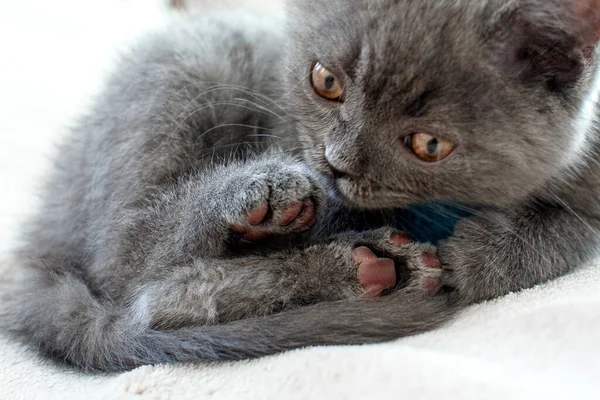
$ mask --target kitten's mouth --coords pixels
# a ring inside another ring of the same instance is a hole
[[[364,176],[354,175],[342,170],[335,166],[324,156],[322,160],[327,172],[327,174],[333,178],[335,188],[339,196],[347,203],[363,208],[380,208],[385,205],[387,196],[378,196],[386,189],[379,183],[371,180]],[[396,206],[400,199],[395,199],[391,205]],[[397,195],[392,197],[398,197]]]
[[[333,175],[333,179],[337,181],[337,180],[342,179],[348,177],[348,173],[345,172],[338,169],[330,163],[327,161],[328,166],[331,173]]]
[[[348,174],[341,171],[332,169],[331,174],[333,177],[335,189],[339,196],[347,203],[359,208],[368,209],[390,208],[401,207],[408,205],[410,200],[409,196],[405,194],[401,194],[396,191],[390,190],[378,183]]]
[[[368,207],[367,204],[369,204],[372,197],[372,186],[363,181],[362,183],[355,177],[341,171],[332,169],[331,172],[333,176],[335,188],[339,196],[346,202],[355,206],[362,207]]]

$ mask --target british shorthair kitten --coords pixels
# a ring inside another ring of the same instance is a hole
[[[27,244],[20,253],[21,271],[11,286],[5,318],[8,328],[47,356],[87,370],[122,370],[150,363],[257,357],[301,346],[380,342],[434,328],[466,305],[530,287],[566,273],[591,259],[598,250],[600,222],[600,147],[597,128],[598,62],[597,43],[600,36],[600,0],[289,0],[287,21],[232,12],[178,23],[163,32],[151,35],[124,57],[93,107],[62,144],[37,217],[27,229]],[[435,226],[459,220],[447,235],[437,235]]]

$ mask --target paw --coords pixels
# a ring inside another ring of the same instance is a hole
[[[481,272],[485,263],[484,258],[485,254],[472,254],[469,258],[469,243],[465,243],[461,246],[462,241],[450,239],[439,244],[438,254],[443,264],[443,268],[441,276],[441,283],[444,289],[456,300],[460,300],[469,303],[474,301],[483,300],[487,297],[486,292],[488,287],[491,289],[494,285],[486,283],[487,279]]]
[[[516,279],[513,269],[519,265],[515,251],[521,251],[522,241],[516,244],[512,241],[515,237],[507,227],[511,226],[502,214],[494,213],[489,213],[484,217],[472,217],[460,222],[456,226],[454,235],[439,244],[438,255],[443,265],[441,280],[442,285],[452,296],[456,300],[467,303],[492,299],[522,287]]]
[[[253,242],[275,235],[283,235],[301,233],[310,229],[315,223],[318,210],[322,205],[324,197],[323,190],[314,177],[298,165],[279,165],[275,164],[259,167],[249,171],[241,178],[234,181],[231,185],[233,202],[226,215],[226,220],[234,234],[241,240],[247,242]]]
[[[377,297],[388,291],[399,289],[411,291],[418,291],[424,293],[436,293],[441,287],[442,264],[435,255],[435,250],[433,246],[415,243],[407,235],[388,229],[382,229],[365,233],[364,239],[358,242],[359,246],[352,251],[353,261],[357,264],[356,277],[363,290],[363,297],[368,298]]]

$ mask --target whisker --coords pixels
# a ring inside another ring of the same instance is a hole
[[[284,122],[289,123],[290,121],[286,119],[282,116],[264,106],[263,106],[256,102],[252,101],[248,99],[240,98],[234,98],[231,100],[238,101],[242,101],[247,102],[255,106],[259,109],[265,111],[265,113],[269,114],[283,121]]]
[[[248,87],[238,85],[228,84],[216,82],[204,82],[200,81],[193,84],[186,85],[184,88],[178,90],[175,94],[175,96],[179,94],[182,90],[191,86],[212,85],[207,89],[201,93],[192,98],[187,100],[191,103],[201,97],[213,92],[217,91],[232,90],[244,93],[249,95],[260,100],[266,101],[285,112],[286,110],[275,100],[267,96]]]
[[[229,127],[238,127],[251,129],[256,130],[268,130],[270,129],[265,127],[254,125],[245,124],[237,123],[222,123],[224,124],[219,124],[206,130],[199,135],[198,137],[203,137],[213,131],[219,129]]]
[[[177,128],[181,127],[182,123],[197,113],[208,108],[211,108],[215,106],[232,106],[250,110],[261,114],[274,116],[281,119],[282,118],[278,115],[268,111],[267,109],[258,109],[247,106],[242,104],[226,101],[220,101],[214,102],[207,103],[202,106],[197,108],[184,117],[182,121],[179,124]],[[283,120],[284,122],[288,122],[287,120]]]
[[[600,234],[599,230],[594,228],[591,224],[576,211],[565,202],[557,196],[553,195],[553,199],[558,202],[560,206],[564,208],[568,213],[572,215],[580,221],[589,232],[593,234],[596,238],[600,240]]]

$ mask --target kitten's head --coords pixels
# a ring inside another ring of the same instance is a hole
[[[339,191],[351,202],[362,207],[390,207],[430,201],[450,201],[506,206],[530,195],[571,164],[585,148],[585,139],[575,127],[592,86],[594,49],[600,31],[599,0],[290,0],[291,43],[288,58],[291,110],[296,115],[308,159],[325,172],[334,171]]]

